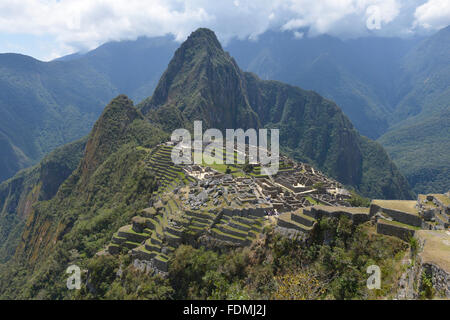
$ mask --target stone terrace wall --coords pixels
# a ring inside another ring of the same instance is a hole
[[[239,209],[223,208],[222,211],[224,215],[231,216],[242,216],[246,217],[249,216],[264,217],[265,214],[264,211],[270,208],[249,208]]]
[[[377,223],[377,233],[380,234],[388,235],[397,237],[405,241],[409,241],[410,238],[414,236],[415,232],[414,230],[409,229],[398,226],[385,223],[379,223],[381,222]]]
[[[352,213],[347,211],[346,212],[344,208],[340,210],[334,211],[329,211],[314,207],[310,207],[310,209],[304,209],[304,213],[307,215],[312,217],[316,219],[319,219],[323,217],[338,217],[338,218],[343,215],[347,217],[351,220],[354,222],[352,223],[359,224],[368,221],[370,218],[370,214],[364,213]],[[335,208],[337,207],[332,207]]]
[[[371,204],[370,209],[370,216],[372,216],[378,212],[380,211],[383,212],[391,217],[396,221],[413,226],[420,227],[422,227],[423,220],[417,215],[415,215],[396,210],[392,209],[383,208],[377,205],[373,204]]]
[[[424,263],[422,266],[426,273],[431,275],[433,286],[437,292],[438,295],[443,294],[446,298],[450,299],[450,274],[436,265],[431,263]]]

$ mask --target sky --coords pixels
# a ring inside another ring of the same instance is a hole
[[[450,24],[450,0],[213,0],[31,0],[0,0],[0,53],[8,52],[21,53],[46,61],[71,53],[93,49],[106,42],[116,40],[133,40],[140,36],[154,36],[173,35],[176,41],[182,41],[198,27],[207,27],[213,30],[225,45],[232,38],[257,40],[259,35],[268,30],[290,32],[294,38],[313,37],[322,34],[328,34],[345,39],[366,36],[394,36],[405,37],[432,33]]]

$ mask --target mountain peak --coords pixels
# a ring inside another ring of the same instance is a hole
[[[183,44],[183,45],[188,47],[193,46],[199,45],[204,46],[209,46],[214,47],[220,50],[223,50],[222,47],[215,34],[212,30],[205,28],[198,28],[198,29],[191,33],[187,39]]]
[[[205,126],[223,129],[237,127],[238,123],[244,127],[259,127],[258,118],[251,108],[246,97],[243,74],[231,56],[225,52],[213,31],[205,28],[200,28],[193,32],[181,46],[176,51],[166,70],[160,80],[151,98],[144,101],[141,107],[142,112],[167,124],[188,125],[195,120],[201,120],[205,122]],[[171,121],[165,121],[169,116],[171,115]],[[241,115],[245,120],[238,121]]]
[[[125,95],[121,94],[112,100],[105,108],[102,114],[95,124],[86,145],[85,155],[81,164],[83,176],[87,176],[93,172],[107,157],[110,154],[120,145],[120,141],[124,140],[129,125],[136,119],[142,119],[140,112],[133,106],[133,102]]]

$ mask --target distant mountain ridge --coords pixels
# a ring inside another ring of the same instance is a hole
[[[450,26],[423,41],[406,55],[402,66],[404,75],[399,80],[400,92],[406,93],[398,103],[393,113],[394,122],[390,128],[379,140],[387,150],[393,159],[403,170],[414,190],[422,193],[445,192],[450,189],[450,38]]]
[[[0,181],[10,178],[19,170],[36,163],[51,151],[57,147],[85,136],[108,102],[120,93],[125,92],[133,99],[141,100],[151,93],[177,45],[169,36],[160,38],[142,39],[131,42],[116,42],[108,43],[85,54],[78,54],[48,62],[43,62],[20,54],[0,54],[0,141],[1,153],[0,164]]]

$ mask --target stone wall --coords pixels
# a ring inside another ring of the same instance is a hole
[[[163,272],[168,272],[168,262],[166,261],[160,260],[156,258],[154,258],[152,262],[153,262],[154,266],[159,270]]]
[[[260,217],[264,217],[265,215],[264,211],[268,209],[266,209],[257,207],[258,208],[250,208],[238,209],[224,208],[222,209],[222,213],[227,216],[241,216],[246,217],[251,216]]]
[[[405,241],[409,241],[410,238],[414,236],[415,232],[414,230],[409,229],[399,226],[393,225],[386,223],[382,223],[378,222],[377,225],[377,233],[397,237]]]
[[[284,228],[292,229],[305,233],[310,233],[310,230],[303,228],[299,224],[291,223],[282,219],[277,219],[277,226]]]
[[[319,219],[323,217],[336,217],[338,218],[343,215],[350,219],[353,223],[358,224],[368,221],[370,218],[370,214],[362,213],[354,213],[348,212],[344,209],[337,211],[332,211],[332,212],[325,210],[323,210],[319,208],[312,207],[308,210],[304,209],[304,213],[307,215],[316,219]]]
[[[315,222],[316,221],[305,218],[300,215],[298,215],[294,213],[291,214],[291,219],[294,221],[298,222],[306,226],[312,227]]]
[[[424,263],[422,266],[423,270],[428,274],[431,275],[431,279],[433,284],[434,289],[435,289],[438,296],[442,296],[450,299],[450,274],[436,265],[431,263]]]
[[[144,234],[137,234],[130,232],[122,231],[118,231],[118,236],[121,237],[125,238],[129,241],[140,243],[150,237],[150,235]]]
[[[229,236],[225,235],[227,234],[214,233],[214,237],[220,240],[244,246],[248,245],[251,243],[248,239],[242,240]]]
[[[372,216],[378,212],[380,211],[388,215],[394,219],[396,221],[413,226],[420,227],[422,227],[422,223],[424,221],[419,216],[392,209],[382,208],[380,206],[373,204],[371,204],[370,209],[370,216]]]

